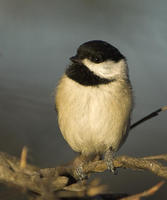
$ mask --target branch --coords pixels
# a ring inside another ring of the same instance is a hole
[[[141,197],[146,197],[154,195],[155,191],[156,192],[164,185],[165,181],[162,181],[145,191],[137,194],[131,195],[130,196],[126,194],[107,194],[103,192],[106,190],[106,189],[104,185],[100,186],[97,184],[99,184],[98,179],[94,179],[90,184],[87,189],[87,191],[86,193],[82,191],[77,192],[67,191],[60,191],[58,196],[62,198],[74,198],[79,197],[77,198],[85,197],[85,195],[90,196],[88,197],[95,196],[95,195],[101,199],[109,199],[130,200],[140,200],[143,198]]]
[[[134,128],[140,124],[152,118],[157,116],[157,114],[158,116],[161,111],[166,111],[167,110],[167,106],[164,106],[160,108],[149,114],[143,118],[139,120],[130,126],[130,130]]]
[[[135,170],[146,170],[151,172],[158,176],[163,177],[161,178],[167,179],[167,167],[163,165],[159,162],[155,161],[154,159],[150,159],[149,157],[140,158],[136,158],[127,156],[119,156],[114,159],[114,167],[117,168],[123,168]],[[103,172],[108,169],[107,168],[106,164],[102,161],[94,161],[96,162],[91,162],[91,163],[83,167],[85,172],[88,174],[88,173],[95,172]],[[162,159],[161,155],[158,156]],[[167,158],[167,155],[165,155],[166,156]]]
[[[50,200],[51,198],[52,200],[51,195],[53,195],[53,191],[55,191],[62,188],[66,185],[68,181],[68,177],[59,176],[58,177],[56,173],[54,173],[54,177],[51,177],[51,174],[48,174],[48,176],[44,177],[41,173],[39,168],[32,165],[27,164],[25,168],[20,167],[20,160],[14,157],[9,155],[6,153],[0,152],[0,182],[12,185],[19,187],[24,191],[31,192],[37,196],[40,196]]]
[[[75,180],[75,168],[73,167],[73,163],[65,166],[59,166],[55,168],[41,169],[37,167],[27,164],[24,169],[20,165],[20,160],[16,158],[5,153],[0,152],[0,182],[12,184],[18,186],[28,193],[30,192],[37,197],[40,197],[44,199],[52,199],[55,197],[55,193],[62,190],[70,191],[74,192],[75,191],[85,192],[88,188],[82,182]],[[128,168],[134,170],[146,170],[151,172],[167,180],[167,167],[163,165],[159,162],[156,161],[160,159],[163,160],[167,160],[167,155],[159,155],[157,156],[153,156],[141,158],[135,158],[127,156],[119,156],[114,159],[114,164],[115,168]],[[84,165],[83,166],[84,173],[89,174],[96,172],[103,172],[108,169],[104,161],[94,161]]]

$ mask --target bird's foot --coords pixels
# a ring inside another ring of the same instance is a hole
[[[77,168],[76,166],[75,173],[76,178],[80,180],[81,181],[88,178],[88,177],[84,172],[82,164],[80,164]]]
[[[106,151],[104,155],[104,160],[106,163],[108,170],[110,171],[115,175],[119,174],[118,173],[114,166],[113,160],[115,155],[113,151],[109,149],[109,150]]]

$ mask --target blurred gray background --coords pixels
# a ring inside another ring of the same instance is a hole
[[[118,47],[123,54],[127,57],[130,71],[130,76],[133,86],[135,97],[135,107],[132,121],[135,121],[162,106],[167,104],[167,91],[166,87],[167,83],[166,77],[167,73],[167,1],[161,0],[83,0],[0,0],[0,151],[5,151],[15,156],[19,156],[22,148],[25,144],[29,149],[29,162],[42,167],[49,167],[68,162],[76,155],[65,142],[58,129],[56,114],[54,110],[54,90],[60,77],[69,63],[69,57],[75,54],[76,48],[83,42],[94,39],[99,39],[104,40]],[[167,153],[167,129],[166,125],[167,113],[164,112],[158,117],[146,122],[132,131],[123,147],[121,149],[118,154],[126,154],[132,156],[145,156],[164,153]],[[150,173],[142,172],[133,172],[129,170],[119,170],[119,174],[115,176],[107,172],[102,175],[97,175],[102,178],[103,183],[109,184],[111,192],[132,193],[140,192],[148,188],[157,183],[160,179]],[[167,190],[165,185],[152,199],[156,199],[160,197],[167,197]]]

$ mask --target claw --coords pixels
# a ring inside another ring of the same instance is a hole
[[[79,179],[81,181],[88,178],[86,174],[84,173],[82,165],[80,165],[75,169],[75,173],[78,180]]]

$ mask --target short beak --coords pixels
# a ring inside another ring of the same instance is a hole
[[[70,58],[71,61],[75,63],[80,63],[80,59],[76,56],[74,56]]]

